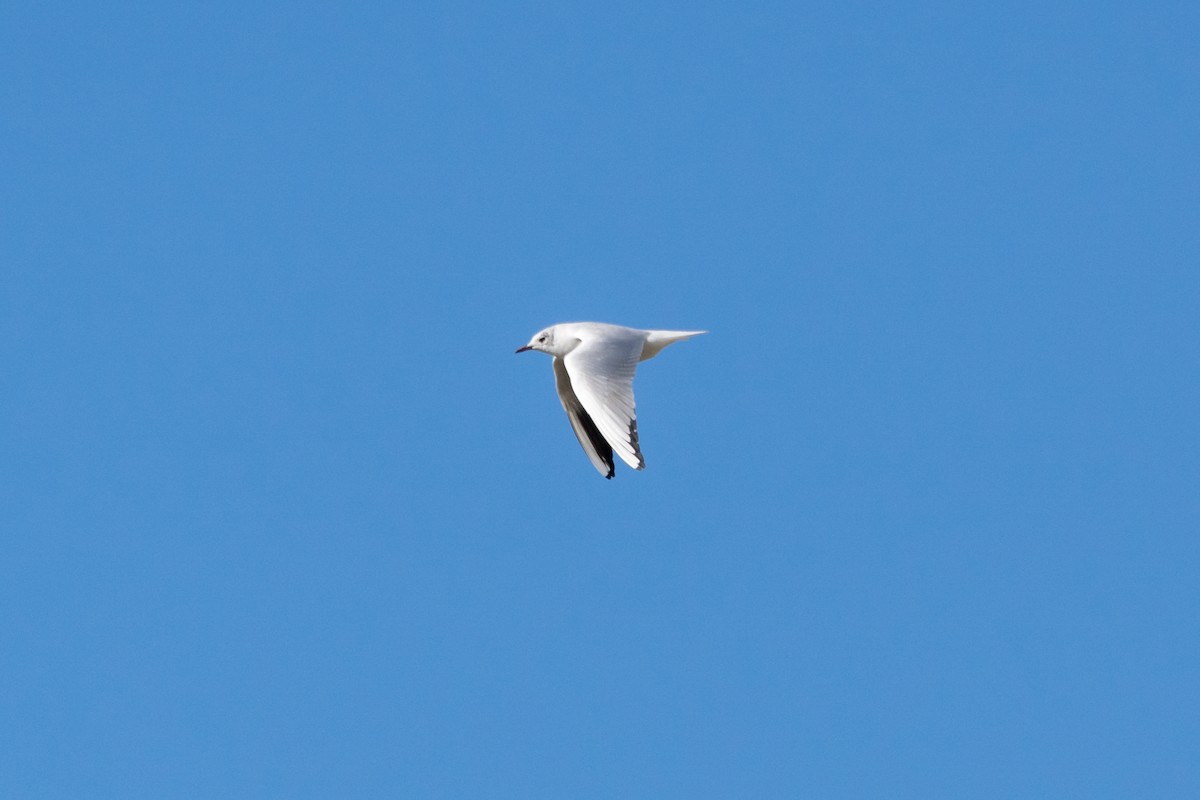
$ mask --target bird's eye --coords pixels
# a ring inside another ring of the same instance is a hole
[[[541,336],[538,340],[540,342],[544,342],[546,338],[545,336]]]

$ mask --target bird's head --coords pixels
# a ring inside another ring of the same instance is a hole
[[[540,331],[532,337],[528,344],[519,348],[514,352],[520,353],[530,350],[536,350],[552,354],[556,354],[554,349],[555,345],[555,326]]]

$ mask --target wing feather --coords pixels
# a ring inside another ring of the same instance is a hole
[[[570,377],[562,359],[554,356],[553,363],[558,395],[577,438],[592,464],[605,478],[611,479],[615,471],[612,448],[605,439],[579,400],[573,388]]]
[[[642,336],[615,338],[607,337],[584,341],[562,359],[575,395],[615,453],[632,468],[640,470],[646,465],[638,441],[636,422],[636,410],[632,383],[643,345]]]

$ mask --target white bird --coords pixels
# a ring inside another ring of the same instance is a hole
[[[557,392],[578,440],[595,468],[606,478],[611,479],[615,473],[614,452],[633,469],[642,470],[645,464],[639,445],[632,383],[637,363],[652,358],[668,345],[708,331],[644,330],[596,322],[579,322],[553,325],[536,333],[528,343],[515,352],[538,350],[552,355]]]

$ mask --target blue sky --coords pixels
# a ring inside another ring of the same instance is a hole
[[[1196,421],[1200,389],[1200,60],[1194,4],[1016,3],[986,9],[951,3],[681,4],[8,4],[1,10],[0,419],[0,793],[7,797],[1186,797],[1200,793],[1200,439]],[[641,366],[636,385],[647,470],[601,480],[573,439],[542,354],[512,355],[541,326],[572,319],[711,331]]]

